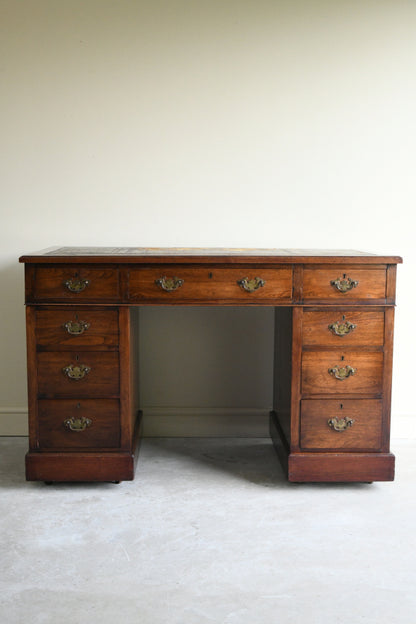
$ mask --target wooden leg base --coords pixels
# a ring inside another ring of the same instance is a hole
[[[298,452],[290,453],[288,444],[278,420],[276,413],[272,412],[270,416],[270,428],[271,436],[280,460],[287,473],[289,482],[359,482],[390,481],[394,480],[395,456],[390,453],[341,453],[337,452],[327,453]]]
[[[394,480],[394,474],[395,458],[393,454],[370,453],[366,454],[358,453],[294,453],[289,455],[288,462],[288,480],[294,482],[357,482],[390,481]]]
[[[26,480],[30,481],[59,482],[118,482],[126,480],[133,480],[137,461],[141,431],[140,426],[141,417],[137,422],[136,433],[134,439],[133,447],[131,452],[45,452],[29,451],[26,455]]]
[[[26,456],[26,477],[28,481],[38,480],[46,483],[57,482],[90,482],[97,481],[110,482],[134,479],[134,454],[127,453],[44,453],[28,452]]]

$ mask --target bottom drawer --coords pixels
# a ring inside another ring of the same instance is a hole
[[[382,399],[366,399],[354,400],[350,399],[326,400],[311,400],[301,401],[301,448],[305,450],[318,450],[322,451],[341,450],[357,450],[380,451],[382,444]]]
[[[68,449],[72,450],[90,448],[120,448],[120,431],[119,400],[105,399],[63,400],[40,400],[38,404],[38,440],[40,449]]]

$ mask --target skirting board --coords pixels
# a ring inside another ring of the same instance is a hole
[[[261,409],[257,408],[162,408],[149,407],[143,409],[143,415],[144,437],[269,437],[268,421],[270,408]],[[28,432],[26,407],[0,407],[0,436],[27,436]],[[391,438],[416,439],[416,415],[414,416],[393,416]]]
[[[26,407],[0,407],[0,436],[28,436],[28,411]]]

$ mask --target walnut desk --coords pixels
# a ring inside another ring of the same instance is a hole
[[[19,258],[25,265],[29,416],[29,450],[26,456],[26,479],[48,481],[117,481],[133,479],[139,438],[141,414],[137,389],[137,325],[135,307],[150,305],[272,306],[275,310],[274,403],[270,418],[271,437],[290,481],[371,481],[394,480],[394,458],[389,449],[393,336],[396,266],[402,258],[357,252],[261,249],[75,248],[65,247],[49,249]]]

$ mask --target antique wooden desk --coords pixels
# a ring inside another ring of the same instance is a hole
[[[301,250],[102,248],[74,248],[62,247],[24,256],[26,293],[29,415],[29,451],[26,457],[27,480],[58,481],[116,481],[133,479],[140,431],[140,406],[137,394],[137,326],[135,308],[146,305],[269,306],[275,307],[274,407],[269,419],[272,439],[290,481],[357,481],[394,480],[394,458],[389,448],[394,305],[396,266],[402,259],[356,252],[328,252]]]

